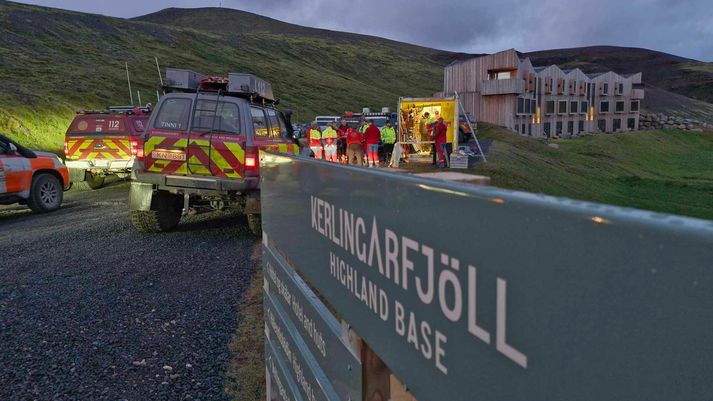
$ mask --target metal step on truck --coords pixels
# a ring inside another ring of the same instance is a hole
[[[261,234],[260,215],[260,160],[262,151],[269,150],[287,153],[299,154],[299,147],[293,138],[289,112],[283,113],[276,108],[279,101],[274,97],[271,83],[249,74],[231,73],[226,77],[207,76],[193,71],[168,68],[164,88],[167,93],[160,100],[151,116],[144,138],[143,157],[139,157],[133,167],[129,206],[132,224],[141,232],[161,232],[171,230],[178,225],[182,216],[191,212],[230,209],[238,210],[246,215],[250,230],[257,235]]]

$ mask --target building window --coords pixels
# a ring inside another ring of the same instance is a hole
[[[588,110],[588,103],[587,101],[583,101],[581,102],[581,106],[580,113],[582,114],[586,114]]]
[[[630,111],[633,112],[638,112],[640,103],[638,100],[633,100],[635,101],[631,101],[630,107]]]
[[[571,101],[570,104],[570,113],[575,114],[578,112],[578,103],[580,102],[575,101]]]
[[[525,114],[531,114],[531,101],[528,99],[523,99],[524,103],[524,109]]]
[[[602,91],[603,95],[608,95],[609,93],[609,88],[608,83],[604,83],[602,89],[603,87]]]
[[[528,136],[532,136],[532,124],[530,123],[528,123]]]
[[[621,130],[621,119],[614,119],[613,122],[613,131],[616,132],[620,130]]]
[[[585,121],[581,120],[579,122],[579,128],[578,126],[579,130],[577,130],[581,133],[582,132],[584,132],[584,122]]]
[[[550,101],[546,101],[546,113],[549,114],[553,114],[555,111],[555,102],[552,100],[548,100]]]
[[[625,102],[623,101],[616,101],[615,106],[615,112],[620,113],[620,112],[624,112]]]
[[[495,80],[510,79],[511,77],[511,71],[500,71],[494,72],[496,71],[490,71],[488,74],[488,79],[491,80]]]
[[[522,98],[518,98],[517,103],[517,114],[523,114],[524,112],[524,99]]]
[[[537,112],[536,100],[532,99],[534,100],[531,100],[531,113],[534,114]]]
[[[544,122],[544,127],[543,131],[545,136],[549,137],[551,134],[551,123],[547,122],[545,124]]]
[[[569,121],[568,124],[568,133],[570,134],[574,133],[574,121]]]
[[[600,132],[605,132],[606,130],[606,120],[604,119],[600,119],[599,121],[598,119],[597,125]]]
[[[557,135],[561,135],[562,133],[563,124],[562,121],[558,121],[557,123],[556,121],[556,131]]]
[[[525,132],[526,127],[524,123],[521,126],[521,134],[523,134],[524,136]]]
[[[618,84],[619,90],[618,94],[621,95],[623,94],[624,90],[624,84],[622,83],[620,83]]]
[[[559,101],[559,105],[558,112],[559,114],[563,114],[567,113],[567,101]]]
[[[609,111],[609,102],[607,101],[602,101],[604,102],[600,102],[600,112],[603,113],[608,113]]]
[[[627,126],[629,130],[634,130],[636,129],[635,124],[636,119],[634,118],[630,118],[628,119],[627,120]]]
[[[586,86],[586,96],[588,99],[591,95],[592,85],[594,84],[590,83],[587,83]]]

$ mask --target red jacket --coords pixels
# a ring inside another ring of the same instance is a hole
[[[365,139],[367,145],[372,144],[378,144],[381,138],[381,136],[380,131],[376,125],[372,124],[370,124],[368,128],[366,130],[364,135]]]
[[[434,131],[433,129],[434,136],[434,140],[436,144],[445,143],[447,140],[447,125],[444,123],[438,123],[434,125]]]
[[[361,145],[362,141],[362,136],[360,132],[351,128],[348,128],[346,132],[346,141],[347,145],[357,144]]]
[[[346,125],[341,125],[337,128],[337,132],[340,139],[342,139],[346,138],[349,127]]]

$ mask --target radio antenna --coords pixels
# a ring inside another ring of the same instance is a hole
[[[137,95],[138,99],[139,107],[141,107],[142,103],[141,103],[140,90],[137,90]]]
[[[133,96],[130,79],[129,69],[128,66],[128,62],[125,62],[125,66],[126,70],[128,87],[130,95],[130,99],[132,107],[134,105]]]

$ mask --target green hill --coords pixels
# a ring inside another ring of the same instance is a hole
[[[215,9],[194,10],[196,17],[217,18],[213,23],[203,20],[206,25],[214,27],[231,26],[229,31],[195,29],[178,25],[171,26],[137,20],[128,20],[26,5],[1,1],[0,9],[0,129],[34,147],[55,150],[61,149],[62,135],[76,110],[104,107],[108,105],[129,103],[124,63],[129,62],[135,99],[137,90],[141,91],[142,101],[155,103],[158,79],[154,57],[158,57],[162,67],[171,66],[192,69],[211,74],[225,74],[232,71],[253,73],[272,82],[276,93],[284,106],[294,108],[296,121],[310,121],[316,114],[339,113],[364,107],[394,106],[399,96],[428,96],[441,88],[442,66],[450,60],[445,52],[362,35],[335,33],[316,35],[307,28],[286,29],[287,24],[241,12]],[[246,29],[255,21],[267,21],[256,26],[272,26],[270,31]]]
[[[678,130],[665,130],[607,135],[595,135],[572,139],[565,139],[549,142],[559,145],[558,149],[550,147],[541,141],[512,134],[498,127],[481,124],[480,135],[481,139],[495,140],[488,156],[489,162],[478,166],[473,172],[491,177],[493,185],[501,187],[669,213],[685,215],[713,220],[713,132],[698,133]]]

